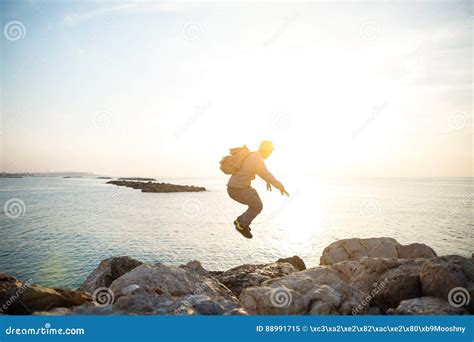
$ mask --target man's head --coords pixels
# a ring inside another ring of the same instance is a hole
[[[263,157],[264,159],[268,158],[273,151],[274,149],[272,141],[271,141],[266,140],[262,141],[259,148],[259,152]]]

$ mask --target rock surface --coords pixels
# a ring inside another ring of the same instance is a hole
[[[437,258],[431,259],[425,262],[421,270],[420,279],[423,296],[432,296],[446,299],[452,297],[453,302],[462,301],[466,298],[471,299],[466,306],[471,313],[474,313],[474,263],[472,258],[466,258],[459,256],[444,256]],[[452,291],[450,296],[450,291]]]
[[[319,314],[350,314],[357,305],[362,302],[365,294],[341,280],[336,271],[326,267],[316,267],[307,270],[291,274],[287,276],[266,281],[260,287],[251,287],[244,290],[240,296],[240,304],[249,314],[268,315]]]
[[[110,289],[115,295],[116,301],[113,307],[123,310],[148,314],[192,314],[227,314],[238,308],[236,298],[229,289],[212,277],[207,276],[206,272],[198,262],[194,262],[182,267],[168,266],[161,264],[141,265],[117,279],[111,284]]]
[[[84,283],[80,286],[78,290],[88,292],[92,294],[96,289],[103,287],[109,287],[113,281],[121,276],[126,273],[130,271],[143,263],[141,262],[126,256],[122,256],[120,257],[114,257],[106,259],[100,262],[99,266],[88,276]]]
[[[239,266],[224,272],[216,276],[216,279],[227,287],[238,297],[241,293],[243,289],[254,286],[258,286],[264,282],[271,279],[280,277],[300,271],[294,266],[286,261],[284,262],[276,262],[271,264],[255,265],[246,264],[246,265]]]
[[[363,257],[374,257],[381,258],[404,259],[427,258],[436,257],[436,253],[428,246],[421,244],[402,245],[392,238],[383,237],[381,238],[374,238],[362,239],[356,238],[339,240],[331,244],[323,250],[320,260],[320,265],[330,265],[338,262],[350,260],[351,261],[359,261]]]
[[[456,308],[451,305],[445,299],[433,297],[421,297],[408,300],[402,301],[396,309],[392,309],[388,310],[388,314],[393,315],[468,315],[469,313],[466,309],[462,308]]]
[[[59,288],[49,288],[20,281],[13,277],[4,274],[0,274],[0,308],[2,313],[18,315],[27,315],[39,311],[44,311],[60,307],[71,307],[80,305],[92,301],[90,294],[80,291],[75,291]]]
[[[388,238],[354,239],[337,241],[326,248],[321,259],[321,265],[307,269],[303,261],[297,256],[279,259],[275,263],[255,265],[242,265],[226,271],[208,271],[196,260],[180,266],[169,266],[162,264],[145,264],[127,257],[116,257],[103,260],[79,289],[88,292],[43,287],[24,283],[6,274],[0,274],[0,304],[5,305],[2,313],[13,314],[77,315],[243,315],[247,314],[270,315],[353,315],[376,314],[408,315],[419,314],[473,314],[474,282],[474,259],[457,256],[446,256],[438,257],[430,247],[420,244],[401,245],[396,240]]]
[[[304,262],[300,257],[295,255],[295,256],[290,257],[286,258],[281,258],[276,261],[278,263],[286,262],[292,264],[297,270],[302,271],[306,269],[306,266]]]

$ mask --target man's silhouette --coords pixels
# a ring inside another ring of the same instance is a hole
[[[240,203],[247,205],[248,209],[234,221],[235,228],[246,238],[252,238],[250,225],[254,218],[262,211],[263,205],[261,200],[256,190],[250,186],[256,175],[257,175],[267,182],[267,190],[271,191],[271,185],[280,190],[281,194],[289,196],[284,187],[267,169],[263,160],[268,158],[274,149],[272,141],[262,141],[259,150],[248,154],[242,162],[241,167],[232,174],[227,185],[227,190],[230,197]]]

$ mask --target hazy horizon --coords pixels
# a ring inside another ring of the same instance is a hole
[[[100,175],[151,177],[211,177],[220,175],[219,161],[229,148],[246,144],[254,150],[262,139],[273,139],[276,150],[268,160],[268,167],[276,175],[287,175],[296,178],[301,174],[346,177],[473,177],[472,96],[473,7],[471,1],[371,3],[212,3],[126,2],[69,2],[33,1],[4,1],[0,4],[2,24],[1,52],[2,66],[1,169],[5,172],[64,172],[68,170],[85,170]],[[16,24],[20,35],[8,29]]]

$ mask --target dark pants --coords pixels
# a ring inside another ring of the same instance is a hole
[[[253,220],[263,209],[263,205],[261,200],[257,192],[254,188],[250,187],[246,188],[238,188],[228,187],[227,191],[230,197],[234,200],[240,203],[248,206],[248,208],[242,215],[238,217],[240,224],[244,226],[249,226]]]

